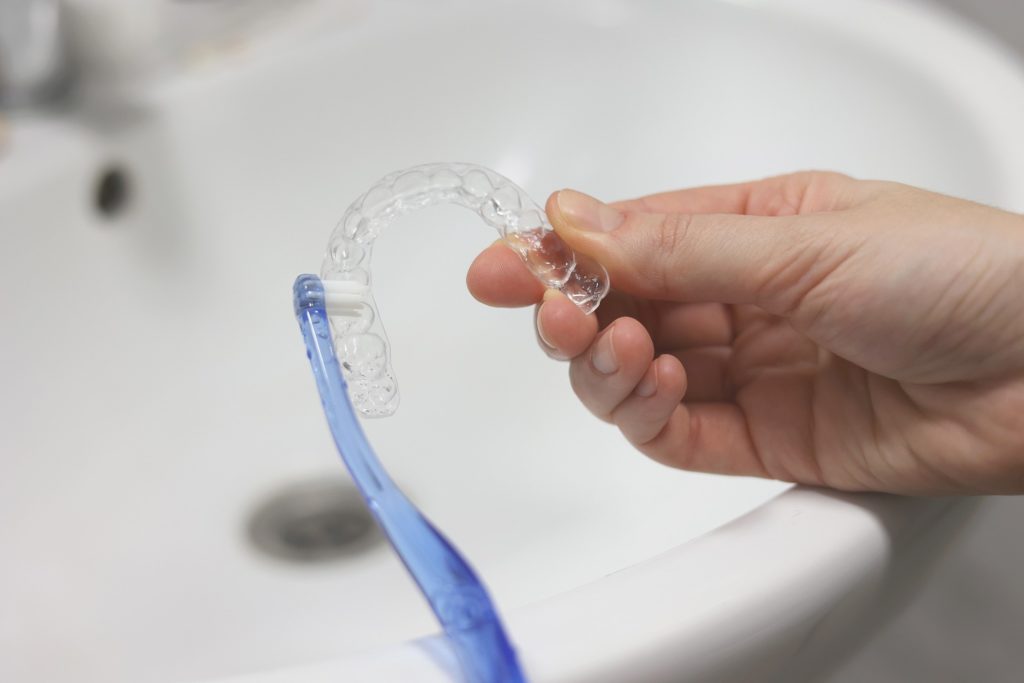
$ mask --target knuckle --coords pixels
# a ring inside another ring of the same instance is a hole
[[[684,252],[690,251],[688,236],[691,232],[694,219],[692,214],[681,213],[659,214],[639,212],[630,212],[622,226],[610,234],[617,243],[616,248],[610,253],[617,267],[636,288],[646,296],[659,296],[671,291],[671,286],[678,277],[679,266],[685,259]]]
[[[801,193],[798,205],[800,213],[834,210],[848,202],[844,188],[849,187],[853,178],[839,172],[818,170],[805,172],[805,176],[802,181],[803,189]]]
[[[693,219],[692,213],[670,213],[661,217],[656,234],[661,253],[666,255],[673,254],[680,250],[690,229]]]
[[[669,291],[671,284],[677,276],[677,272],[693,221],[692,214],[670,213],[661,216],[651,227],[648,238],[650,242],[649,247],[650,261],[647,265],[648,271],[645,275],[652,279],[657,291]]]
[[[757,212],[772,216],[795,215],[813,212],[832,210],[846,201],[844,188],[848,188],[851,184],[852,178],[841,173],[823,170],[805,170],[776,177],[763,187],[758,200],[754,202]]]
[[[787,318],[807,313],[812,302],[831,291],[831,285],[836,279],[837,275],[853,257],[855,250],[846,241],[831,235],[828,230],[810,229],[797,220],[788,230],[789,235],[785,243],[778,246],[766,258],[757,279],[759,283],[754,301],[770,312]]]

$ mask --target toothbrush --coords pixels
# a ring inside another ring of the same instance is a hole
[[[344,316],[358,307],[368,295],[368,286],[350,282],[323,282],[315,275],[300,275],[294,285],[294,310],[300,326],[322,403],[336,447],[369,508],[427,600],[453,646],[463,673],[470,683],[525,683],[524,675],[495,608],[485,588],[471,567],[450,542],[430,523],[400,491],[380,464],[359,424],[333,344],[328,316]]]

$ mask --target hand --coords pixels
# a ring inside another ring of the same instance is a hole
[[[577,397],[599,418],[614,423],[636,448],[663,464],[690,470],[765,477],[848,490],[872,490],[916,494],[963,493],[1024,493],[1024,217],[894,183],[863,181],[832,173],[800,173],[750,183],[683,190],[607,205],[570,189],[551,195],[546,208],[553,227],[575,250],[589,255],[609,268],[613,290],[595,315],[586,316],[560,293],[544,290],[512,251],[496,242],[472,264],[466,281],[475,298],[494,307],[539,304],[535,319],[540,346],[553,358],[568,360],[570,380]]]

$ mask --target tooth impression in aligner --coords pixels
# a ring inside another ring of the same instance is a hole
[[[541,208],[515,183],[488,168],[466,163],[436,163],[414,167],[385,176],[351,204],[330,236],[321,271],[336,353],[347,378],[351,398],[358,411],[368,417],[384,417],[396,412],[399,394],[390,359],[390,349],[370,288],[370,257],[373,243],[381,229],[408,212],[436,204],[456,204],[472,210],[494,229],[545,287],[560,290],[585,313],[594,312],[609,289],[607,271],[593,260],[577,254],[554,232]]]

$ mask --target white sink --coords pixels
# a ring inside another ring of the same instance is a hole
[[[433,637],[436,626],[395,556],[382,544],[333,562],[297,564],[274,559],[253,546],[247,530],[253,513],[269,496],[296,481],[345,477],[328,436],[289,301],[293,277],[317,269],[328,233],[350,200],[386,172],[423,162],[458,159],[492,166],[528,189],[537,200],[566,185],[609,198],[815,167],[899,180],[1019,210],[1024,202],[1024,75],[995,47],[921,5],[880,1],[703,2],[381,3],[301,41],[184,71],[113,103],[57,116],[16,118],[0,162],[0,316],[7,326],[0,349],[0,549],[0,680],[184,682],[239,675],[252,682],[452,680],[444,643]],[[366,423],[381,458],[412,499],[454,539],[484,577],[504,614],[531,681],[794,680],[825,669],[869,633],[903,583],[935,560],[968,505],[880,496],[843,496],[770,482],[671,471],[650,463],[575,403],[560,366],[534,348],[529,311],[486,310],[464,292],[463,273],[475,253],[494,238],[468,213],[442,207],[407,218],[377,242],[374,287],[390,336],[404,403],[395,417]],[[100,218],[90,205],[96,174],[112,161],[123,167],[135,192],[124,216]]]

